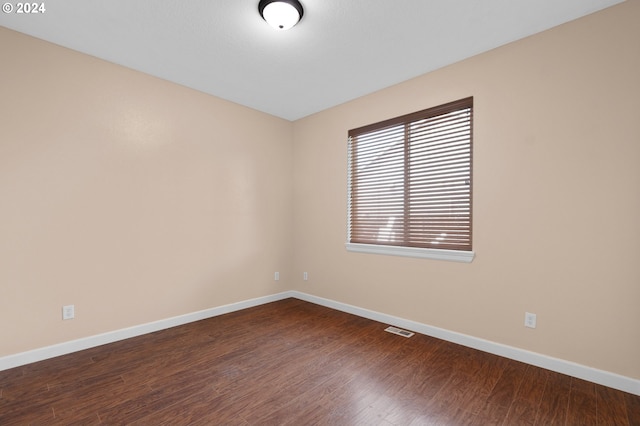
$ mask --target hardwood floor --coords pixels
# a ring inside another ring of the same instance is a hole
[[[189,425],[491,425],[640,425],[640,397],[422,335],[405,338],[382,331],[386,325],[295,299],[288,299],[0,372],[0,425],[96,425],[100,424]]]

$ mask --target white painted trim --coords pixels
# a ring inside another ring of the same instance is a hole
[[[182,315],[105,333],[32,350],[0,358],[0,371],[67,354],[149,333],[217,316],[287,298],[294,297],[290,291],[252,299]]]
[[[320,305],[366,318],[451,342],[553,371],[592,382],[640,396],[640,380],[624,376],[541,354],[436,327],[366,309],[336,301],[296,291],[293,291],[291,295],[296,298]]]
[[[465,251],[438,249],[395,246],[369,244],[349,243],[345,243],[346,251],[364,253],[399,256],[451,261],[469,263],[473,260],[475,253],[472,251]]]
[[[579,364],[455,332],[324,298],[297,291],[288,291],[277,294],[256,298],[127,328],[45,347],[0,358],[0,371],[102,345],[137,336],[244,309],[292,297],[373,320],[469,347],[589,381],[640,396],[640,380],[593,368]]]

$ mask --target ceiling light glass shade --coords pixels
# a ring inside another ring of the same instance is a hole
[[[303,13],[302,5],[296,0],[261,0],[259,4],[259,11],[262,17],[273,27],[279,30],[288,30],[297,24],[302,17]]]

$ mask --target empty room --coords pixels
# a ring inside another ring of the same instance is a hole
[[[405,425],[527,424],[548,425],[640,425],[640,131],[640,0],[406,1],[358,0],[154,0],[47,0],[34,3],[4,2],[0,22],[0,424]]]

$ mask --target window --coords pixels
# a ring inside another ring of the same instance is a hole
[[[473,258],[472,243],[472,122],[473,97],[439,106],[349,131],[348,155],[349,159],[348,250],[355,251],[423,257],[470,262]]]

